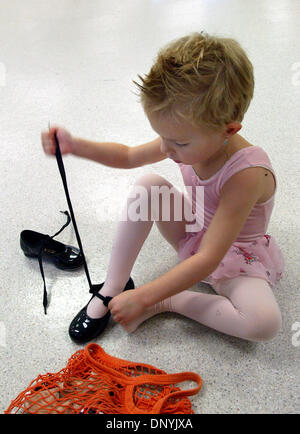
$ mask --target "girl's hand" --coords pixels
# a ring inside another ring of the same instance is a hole
[[[108,307],[110,310],[114,321],[119,322],[123,327],[139,316],[144,312],[146,308],[143,304],[139,296],[138,289],[133,290],[128,290],[116,296],[112,299],[108,305]]]
[[[57,137],[62,155],[64,154],[73,153],[73,139],[71,135],[67,130],[62,127],[56,126],[52,126],[49,131],[43,131],[41,134],[41,140],[44,152],[48,155],[55,155],[56,147],[54,136],[55,132]]]

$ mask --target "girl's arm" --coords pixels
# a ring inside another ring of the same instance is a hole
[[[155,163],[167,158],[167,155],[160,152],[161,138],[159,137],[149,142],[141,145],[131,147],[120,143],[104,142],[95,142],[79,138],[73,138],[72,144],[73,148],[72,153],[77,156],[95,161],[107,166],[125,169],[130,169],[149,164]]]
[[[264,192],[264,180],[263,171],[258,167],[252,167],[243,170],[232,176],[224,185],[222,189],[219,205],[212,221],[202,240],[201,245],[197,253],[193,256],[185,260],[157,279],[139,287],[135,294],[139,301],[145,308],[153,305],[169,297],[189,288],[204,279],[215,270],[241,231],[254,205],[260,198]]]
[[[128,152],[130,148],[127,146],[119,143],[109,142],[96,142],[76,137],[73,137],[73,146],[72,153],[77,156],[82,158],[89,159],[110,167],[116,168],[120,168],[124,169],[128,168]]]

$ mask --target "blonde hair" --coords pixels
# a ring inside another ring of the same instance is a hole
[[[156,60],[148,74],[143,78],[139,75],[143,85],[133,81],[139,88],[140,101],[146,114],[158,113],[164,115],[171,115],[176,121],[182,118],[196,126],[203,126],[213,130],[221,130],[224,126],[233,121],[242,121],[252,99],[254,90],[254,82],[253,67],[245,52],[236,40],[209,35],[203,32],[196,32],[172,41],[159,51]]]

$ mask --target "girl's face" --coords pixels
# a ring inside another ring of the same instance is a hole
[[[184,120],[176,122],[172,119],[155,114],[147,115],[154,132],[155,130],[162,139],[161,152],[165,154],[170,158],[188,165],[193,165],[198,164],[203,167],[207,166],[217,160],[224,152],[224,140],[232,134],[232,128],[224,128],[224,132],[213,132],[210,130],[194,126]]]

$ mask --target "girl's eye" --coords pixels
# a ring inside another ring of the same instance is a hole
[[[181,147],[182,146],[187,146],[188,144],[187,143],[185,144],[175,143],[176,145]]]

